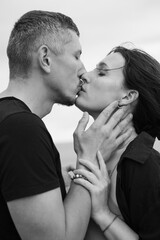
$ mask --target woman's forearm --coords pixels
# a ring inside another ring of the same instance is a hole
[[[103,233],[107,240],[138,240],[139,238],[139,236],[123,221],[117,216],[110,212],[110,213],[104,211],[95,219],[94,219],[95,221],[100,227],[103,232]]]

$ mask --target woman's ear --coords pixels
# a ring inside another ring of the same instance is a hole
[[[127,94],[126,92],[125,94],[119,101],[119,106],[125,106],[132,103],[136,103],[136,99],[137,100],[139,96],[139,92],[136,90],[128,90]]]
[[[51,69],[51,64],[50,51],[48,47],[49,46],[43,45],[39,48],[38,52],[39,54],[38,56],[39,64],[42,70],[43,69],[46,73],[50,73]]]

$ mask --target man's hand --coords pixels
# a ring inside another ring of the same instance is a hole
[[[96,156],[97,152],[101,147],[105,140],[105,143],[107,155],[108,156],[110,156],[113,151],[127,138],[131,131],[127,131],[123,136],[120,136],[123,131],[125,127],[129,122],[131,120],[132,116],[133,115],[129,114],[124,118],[124,117],[127,113],[128,109],[125,107],[121,108],[117,110],[118,102],[116,101],[112,103],[102,111],[98,117],[87,130],[85,130],[88,123],[89,119],[88,113],[84,113],[82,118],[79,122],[77,127],[74,133],[74,149],[76,153],[78,158],[86,159],[96,163]],[[119,122],[123,119],[121,123]]]

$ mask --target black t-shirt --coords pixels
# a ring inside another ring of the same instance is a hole
[[[38,194],[60,187],[63,200],[66,193],[64,183],[61,172],[61,166],[59,154],[54,144],[50,135],[41,119],[30,111],[30,109],[21,101],[13,97],[0,98],[0,239],[13,240],[17,240],[21,239],[18,234],[15,228],[9,213],[6,202],[17,199]]]
[[[117,201],[122,214],[125,221],[139,236],[139,240],[160,240],[160,154],[155,150],[153,148],[154,139],[150,135],[143,131],[134,141],[130,143],[126,150],[122,155],[118,165],[117,172],[117,184],[116,191]]]

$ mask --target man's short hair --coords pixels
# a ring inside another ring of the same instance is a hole
[[[26,13],[16,22],[10,36],[8,45],[7,49],[7,53],[9,60],[10,76],[11,80],[19,76],[20,77],[27,77],[32,63],[32,53],[38,49],[41,45],[46,44],[50,46],[55,54],[59,54],[63,51],[63,47],[67,42],[71,40],[71,36],[68,30],[73,30],[79,37],[79,31],[76,25],[71,18],[61,13],[45,11],[34,10]]]

